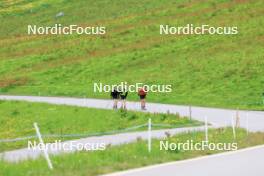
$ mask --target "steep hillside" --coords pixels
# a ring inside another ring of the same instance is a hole
[[[154,102],[235,108],[264,109],[262,102],[262,94],[264,87],[264,28],[264,4],[262,0],[203,0],[199,1],[193,0],[111,0],[102,0],[98,1],[86,0],[75,1],[71,0],[42,0],[38,1],[24,0],[15,1],[5,0],[0,3],[0,94],[47,95],[109,98],[109,93],[93,93],[93,82],[101,82],[105,84],[112,84],[126,81],[130,84],[141,82],[148,84],[172,84],[172,93],[149,93],[148,101]],[[41,36],[27,35],[27,25],[51,26],[56,23],[67,25],[74,24],[82,26],[97,25],[105,26],[107,30],[106,35],[99,36],[77,35],[49,35]],[[214,26],[237,26],[239,30],[239,35],[159,35],[159,24],[167,24],[173,26],[184,26],[188,24],[200,25],[207,24]],[[137,94],[130,94],[129,99],[136,100]],[[54,17],[61,11],[65,15],[58,18]]]

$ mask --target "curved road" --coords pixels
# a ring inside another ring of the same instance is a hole
[[[28,96],[16,96],[0,95],[0,100],[16,100],[34,102],[40,102],[54,104],[59,104],[76,106],[85,107],[99,108],[106,109],[112,109],[112,101],[110,100],[97,99],[85,98],[78,98],[56,97],[50,97]],[[233,110],[214,108],[192,107],[192,117],[197,120],[202,121],[207,117],[209,122],[212,126],[217,127],[231,126],[233,117],[236,117],[237,111]],[[239,117],[240,127],[246,128],[253,132],[258,131],[264,131],[264,111],[238,111]],[[182,116],[189,116],[190,112],[188,106],[174,105],[154,103],[147,103],[147,108],[146,112],[151,112],[164,113],[168,112],[173,113],[178,113]],[[127,102],[127,106],[128,110],[141,111],[139,102]]]
[[[254,147],[231,152],[222,153],[209,156],[180,161],[151,166],[146,167],[142,168],[129,170],[127,171],[110,174],[105,176],[164,176],[162,175],[169,176],[264,176],[264,169],[263,165],[264,157],[264,145]]]
[[[90,144],[97,144],[104,143],[106,146],[110,144],[111,145],[119,145],[127,143],[135,142],[136,141],[140,138],[144,140],[148,140],[148,133],[147,131],[144,131],[140,132],[135,132],[123,133],[111,135],[97,136],[84,138],[73,140],[63,142],[62,144],[70,145],[72,143],[76,143],[85,145]],[[0,153],[0,159],[2,159],[9,162],[18,162],[23,160],[32,159],[36,159],[40,156],[42,155],[43,151],[38,149],[34,149],[22,148],[24,149],[19,149],[17,150]],[[157,130],[153,130],[151,133],[152,138],[154,138],[161,139],[166,137],[166,133],[168,133],[172,135],[189,131],[199,131],[204,130],[204,127],[188,127],[184,128],[168,129]],[[62,153],[68,153],[77,151],[77,149],[75,148],[68,150],[49,148],[48,149],[47,153],[55,155]]]
[[[145,175],[158,176],[164,175],[173,176],[177,175],[182,176],[210,175],[219,176],[246,176],[250,175],[259,176],[264,176],[264,169],[263,165],[264,157],[264,145],[256,147],[230,152],[181,161],[174,162],[151,166],[117,173],[110,174],[109,176],[147,176]],[[203,121],[206,116],[213,127],[220,127],[231,126],[233,118],[238,114],[240,118],[239,117],[240,126],[246,128],[250,131],[264,131],[264,112],[256,111],[240,111],[214,108],[192,107],[192,118]],[[112,105],[112,100],[107,100],[76,98],[54,97],[19,96],[12,96],[0,95],[0,100],[14,100],[34,102],[41,102],[45,103],[97,108],[107,109],[111,109]],[[147,132],[136,132],[134,133],[113,135],[81,139],[79,140],[84,142],[91,141],[108,141],[108,143],[117,144],[135,141],[138,136],[140,136],[146,140]],[[190,111],[188,106],[171,105],[154,103],[148,103],[146,112],[155,112],[164,113],[168,112],[173,113],[178,113],[182,116],[189,116]],[[38,157],[42,152],[38,151],[34,153],[26,151],[28,149],[21,149],[0,154],[0,158],[13,162],[23,159]],[[138,102],[128,102],[127,106],[129,110],[141,111],[140,106]],[[164,137],[164,130],[158,130],[153,133],[153,137]],[[188,129],[171,129],[171,133],[176,133],[187,130],[194,130],[190,128]],[[55,154],[61,151],[49,151]],[[196,130],[202,130],[202,127],[197,127]]]

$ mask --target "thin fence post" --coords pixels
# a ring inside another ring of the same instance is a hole
[[[240,125],[240,118],[239,109],[237,107],[236,116],[236,120],[235,125],[237,129]]]
[[[248,111],[246,114],[246,126],[247,136],[249,133],[249,124]]]
[[[193,106],[189,105],[189,117],[191,121],[192,119],[192,107]]]
[[[43,141],[40,131],[36,122],[33,124],[36,131],[36,133],[40,142],[41,145],[44,146],[43,153],[44,151],[44,156],[48,164],[49,169],[52,170],[53,168],[53,166],[50,159],[48,154],[47,149]]]
[[[151,118],[149,118],[148,123],[148,151],[150,154],[151,150],[151,136],[152,138],[151,133]]]
[[[233,138],[235,141],[236,139],[236,131],[235,126],[234,117],[232,117],[231,120],[232,124]]]
[[[207,116],[205,116],[205,141],[208,142],[208,129]]]

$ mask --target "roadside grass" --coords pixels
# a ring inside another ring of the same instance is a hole
[[[133,84],[140,82],[147,84],[172,84],[172,93],[149,93],[147,101],[176,104],[187,104],[216,107],[263,110],[264,106],[262,101],[264,65],[263,30],[258,26],[264,21],[262,0],[250,1],[233,1],[225,0],[216,2],[212,0],[194,1],[181,0],[176,2],[169,0],[148,0],[134,1],[130,0],[125,2],[105,0],[101,1],[81,0],[77,2],[71,1],[61,1],[43,0],[35,2],[25,0],[14,4],[10,1],[5,1],[2,6],[5,7],[0,12],[0,18],[2,25],[0,32],[0,94],[6,94],[56,96],[63,96],[109,98],[109,93],[99,93],[93,91],[93,83],[117,84],[123,81]],[[84,26],[91,25],[102,25],[107,27],[107,35],[101,36],[74,35],[70,36],[30,36],[26,34],[27,24],[33,24],[44,26],[49,26],[59,22],[64,25],[75,24]],[[240,34],[230,36],[208,35],[164,36],[159,35],[159,24],[167,24],[174,26],[183,26],[189,23],[200,25],[206,23],[212,26],[237,26]],[[57,19],[53,17],[60,11],[64,12],[65,16]],[[137,95],[130,93],[128,99],[133,100],[138,99]]]
[[[10,139],[27,136],[36,135],[35,130],[32,123],[37,122],[40,128],[42,134],[87,134],[87,136],[97,133],[101,133],[102,136],[105,132],[117,131],[140,125],[147,124],[149,118],[151,118],[153,123],[160,124],[170,125],[172,126],[158,127],[154,127],[154,129],[167,128],[172,128],[194,126],[202,125],[204,123],[192,120],[186,117],[180,117],[179,115],[169,114],[155,114],[139,112],[118,110],[118,111],[78,107],[58,105],[52,105],[41,103],[34,103],[10,101],[0,101],[0,139]],[[25,147],[27,146],[27,141],[0,143],[0,152],[3,151]],[[45,141],[66,140],[73,139],[73,137],[69,138],[64,137],[62,138],[47,138]],[[127,132],[147,130],[147,127],[141,127],[141,128],[129,130]]]
[[[193,158],[218,153],[224,151],[214,151],[204,150],[200,151],[196,150],[189,150],[185,151],[181,150],[160,150],[160,142],[156,139],[152,141],[152,152],[148,154],[147,147],[147,142],[139,139],[137,142],[118,146],[109,146],[105,151],[85,152],[79,152],[72,154],[65,154],[57,156],[52,156],[51,159],[55,168],[52,172],[48,169],[46,161],[42,158],[32,161],[26,161],[15,164],[12,164],[4,162],[0,162],[0,174],[5,176],[14,175],[21,175],[25,176],[32,175],[46,175],[67,176],[74,175],[79,176],[84,175],[89,176],[103,174],[151,165],[156,164]],[[233,140],[231,128],[223,128],[219,129],[209,129],[209,143],[216,143],[220,142],[225,143],[229,143],[236,142],[239,149],[251,146],[264,144],[264,133],[250,133],[247,135],[246,131],[242,129],[237,129],[237,136],[236,141]],[[180,143],[189,140],[193,140],[194,143],[204,141],[204,132],[194,132],[192,133],[186,133],[168,137],[167,139],[163,139],[163,141],[169,141],[169,143],[175,142]]]

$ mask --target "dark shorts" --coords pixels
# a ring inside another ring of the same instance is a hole
[[[112,96],[113,99],[119,99],[119,96]]]
[[[146,95],[140,95],[140,99],[145,99]]]
[[[121,96],[123,95],[120,96],[121,100],[125,100],[126,98],[126,96]]]

